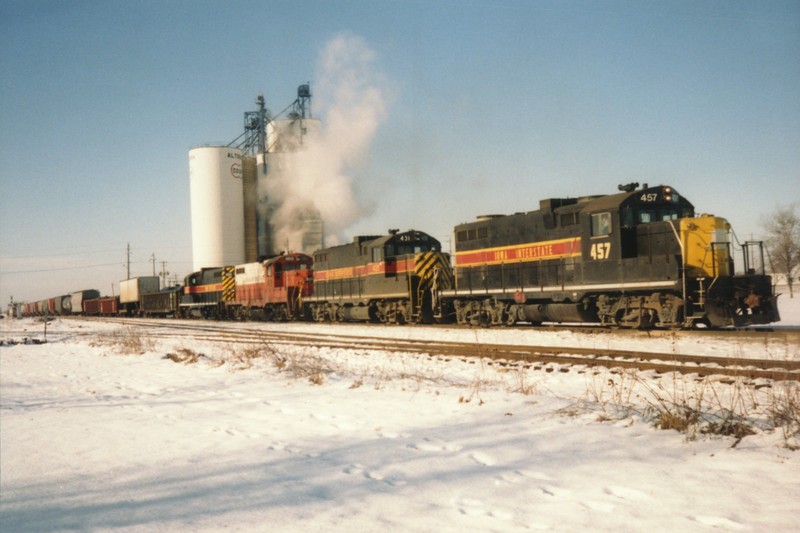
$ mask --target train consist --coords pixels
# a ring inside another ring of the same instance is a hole
[[[491,215],[454,227],[454,256],[443,252],[439,241],[420,230],[392,231],[385,235],[359,236],[348,244],[318,250],[312,257],[291,252],[259,262],[205,269],[186,276],[183,286],[153,291],[152,279],[127,280],[119,298],[101,298],[95,290],[29,304],[22,304],[21,315],[82,313],[243,319],[376,322],[389,323],[453,323],[485,326],[551,322],[594,323],[615,327],[642,328],[737,327],[778,321],[777,299],[771,277],[765,274],[763,248],[760,242],[737,243],[725,218],[696,213],[692,204],[671,187],[628,184],[617,194],[541,200],[539,210],[509,215]]]

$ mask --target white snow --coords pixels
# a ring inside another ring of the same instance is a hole
[[[789,382],[759,389],[739,380],[732,385],[689,377],[554,368],[552,372],[497,367],[488,363],[381,352],[270,346],[254,347],[188,338],[176,330],[160,330],[64,319],[48,324],[47,343],[0,346],[0,528],[4,531],[368,531],[795,531],[800,520],[800,455],[798,440],[771,426],[767,406],[798,398],[798,386]],[[315,325],[221,324],[230,328],[324,329],[340,334],[400,336],[415,338],[473,338],[478,342],[553,344],[724,354],[800,359],[800,347],[778,342],[715,341],[712,346],[672,336],[585,335],[547,330],[464,330],[454,333],[432,328],[335,327]],[[648,406],[658,405],[653,394],[687,405],[743,406],[757,433],[743,438],[655,429]],[[29,319],[0,321],[0,339],[42,338],[43,323]],[[782,326],[800,325],[800,298],[781,297]],[[165,355],[201,355],[196,362],[175,363]]]

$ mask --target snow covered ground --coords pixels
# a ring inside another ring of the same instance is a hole
[[[791,450],[800,443],[775,424],[775,408],[800,401],[797,385],[784,383],[769,387],[686,377],[555,368],[553,372],[500,368],[484,363],[382,352],[236,345],[192,339],[159,331],[75,320],[57,320],[48,324],[48,344],[0,346],[0,530],[5,531],[437,531],[797,531],[800,518],[800,451]],[[579,335],[555,331],[475,330],[447,333],[431,328],[367,328],[366,334],[440,338],[453,335],[477,341],[591,346],[800,359],[800,347],[776,341],[751,345],[735,339],[706,344],[669,336]],[[756,433],[742,438],[705,433],[701,422],[683,432],[656,429],[652,423],[660,407],[695,407],[707,416],[734,410]],[[0,339],[40,338],[44,324],[29,319],[0,321]],[[800,325],[800,298],[781,297],[782,326]],[[281,329],[321,328],[317,325],[282,325]],[[363,327],[334,329],[364,335]]]

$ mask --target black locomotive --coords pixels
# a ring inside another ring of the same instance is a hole
[[[450,270],[448,254],[442,254],[440,242],[424,232],[413,230],[402,232],[391,230],[387,236],[357,236],[352,243],[320,250],[314,254],[314,293],[304,301],[307,308],[306,316],[314,320],[355,321],[366,321],[392,323],[410,323],[429,322],[433,320],[433,295],[443,288],[449,288]]]
[[[642,328],[653,327],[689,327],[698,324],[715,327],[762,324],[780,320],[770,275],[765,275],[761,243],[748,242],[741,245],[743,274],[734,274],[734,236],[726,220],[712,215],[696,215],[693,205],[669,186],[637,188],[638,183],[619,187],[623,192],[611,195],[542,200],[539,210],[506,216],[488,216],[455,227],[455,288],[441,292],[437,316],[471,324],[513,324],[517,322],[595,322],[607,325]]]
[[[188,275],[184,281],[184,289],[179,306],[181,315],[185,317],[218,318],[229,318],[231,311],[230,304],[235,300],[235,269],[231,266],[213,268],[206,268]]]

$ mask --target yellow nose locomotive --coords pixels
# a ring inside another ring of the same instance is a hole
[[[455,288],[441,292],[439,316],[454,318],[458,323],[483,324],[513,324],[517,322],[592,322],[621,327],[689,327],[699,324],[715,327],[763,324],[779,320],[772,278],[765,274],[761,242],[738,243],[726,220],[710,215],[696,215],[693,205],[670,186],[636,188],[638,184],[620,186],[620,194],[542,200],[539,210],[505,216],[489,216],[455,227]]]

